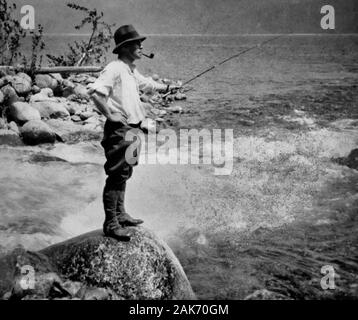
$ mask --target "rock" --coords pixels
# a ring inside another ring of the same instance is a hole
[[[59,275],[53,272],[48,273],[35,273],[35,288],[31,290],[22,291],[20,295],[18,292],[15,296],[20,297],[22,296],[22,300],[38,300],[51,299],[59,297],[70,296],[70,294],[63,289],[61,284],[62,280]]]
[[[71,116],[76,114],[77,110],[77,104],[74,103],[74,102],[66,100],[64,104],[63,104],[64,106],[67,110]]]
[[[58,101],[58,99],[53,97],[55,96],[54,95],[52,89],[48,88],[43,88],[45,89],[41,89],[41,90],[39,93],[35,94],[30,97],[30,103],[34,102],[51,101]]]
[[[68,280],[62,283],[62,287],[73,297],[74,297],[80,294],[81,296],[80,291],[85,287],[81,282],[77,282]]]
[[[80,84],[77,84],[74,89],[73,92],[76,96],[82,98],[80,99],[84,99],[89,100],[90,97],[89,96],[87,91],[88,91],[86,87]]]
[[[62,82],[63,87],[67,88],[71,88],[74,89],[76,85],[71,81],[66,79]]]
[[[0,104],[2,104],[3,103],[5,98],[3,93],[4,92],[0,91]]]
[[[70,113],[68,111],[66,107],[63,103],[55,101],[42,101],[38,102],[33,102],[32,101],[31,106],[40,112],[41,118],[56,118],[67,119],[70,117]]]
[[[76,86],[74,83],[66,79],[67,80],[64,80],[62,84],[63,88],[62,96],[65,97],[67,97],[73,94],[74,94],[74,90]]]
[[[15,121],[21,124],[31,120],[39,120],[41,119],[40,112],[34,108],[29,105],[28,103],[24,102],[19,102],[19,101],[10,105],[9,109],[10,111],[11,118]]]
[[[56,80],[58,80],[56,81],[60,84],[62,84],[62,83],[64,80],[61,74],[59,73],[51,73],[50,76]]]
[[[81,122],[82,120],[80,116],[76,115],[72,115],[71,118],[72,121],[75,122]]]
[[[1,90],[4,96],[4,102],[10,105],[15,102],[19,100],[19,98],[15,90],[12,86],[8,85],[5,85],[5,86],[1,88]]]
[[[7,129],[7,125],[5,120],[4,119],[0,117],[0,129]]]
[[[168,113],[164,110],[156,109],[157,108],[152,108],[151,111],[151,113],[155,115],[156,116],[163,116],[167,114]]]
[[[35,78],[36,85],[40,88],[49,88],[53,90],[53,91],[57,89],[58,85],[58,81],[49,75],[43,74],[37,74]]]
[[[0,258],[0,296],[2,296],[8,292],[11,292],[11,297],[21,299],[25,295],[31,292],[29,283],[27,283],[27,287],[23,288],[21,284],[22,273],[25,273],[24,267],[29,266],[33,267],[35,274],[35,279],[41,277],[41,275],[51,273],[57,273],[56,268],[51,263],[48,257],[40,253],[27,251],[22,248],[18,248],[8,254]],[[35,282],[35,290],[36,288],[36,280]]]
[[[97,116],[92,116],[90,117],[83,122],[86,124],[94,124],[99,125],[99,120]]]
[[[347,157],[344,157],[333,159],[334,162],[336,162],[341,165],[344,165],[352,169],[358,170],[358,149],[353,149]]]
[[[27,144],[31,145],[35,145],[43,143],[54,143],[56,140],[56,135],[55,133],[47,124],[40,120],[32,120],[28,122],[20,129],[23,139],[23,141]]]
[[[14,88],[18,95],[23,96],[24,96],[31,92],[32,86],[32,81],[30,77],[24,73],[20,73],[18,74],[12,78],[12,87]]]
[[[78,281],[89,286],[110,289],[119,296],[128,299],[196,299],[191,286],[179,262],[169,247],[151,232],[142,228],[130,228],[132,235],[131,241],[123,242],[110,238],[104,237],[101,229],[47,248],[41,251],[58,267],[62,275],[74,281]]]
[[[42,88],[37,87],[39,86],[33,85],[31,90],[33,94],[37,94],[40,93],[41,89]]]
[[[9,78],[5,76],[6,77],[2,77],[0,80],[0,89],[9,83]]]
[[[32,83],[32,81],[31,77],[27,74],[23,72],[20,72],[15,75],[18,77],[20,77],[27,81],[27,82]]]
[[[109,300],[110,296],[109,292],[106,289],[102,288],[90,288],[85,291],[83,296],[83,300]]]
[[[152,78],[154,81],[159,81],[160,79],[159,75],[155,74],[154,75],[153,73]]]
[[[251,126],[255,125],[255,121],[251,120],[243,119],[239,119],[238,122],[238,124],[245,126]]]
[[[144,94],[142,94],[140,98],[142,102],[148,103],[149,101],[150,103],[150,97],[148,95]]]
[[[179,106],[171,106],[166,109],[167,110],[174,113],[181,113],[183,112],[183,108]]]
[[[71,121],[64,121],[57,119],[51,119],[46,122],[55,133],[60,137],[61,137],[62,141],[70,143],[75,143],[83,141],[94,140],[98,140],[102,138],[102,128],[99,127],[97,130],[91,130],[88,126],[83,126],[82,123],[78,124]]]
[[[182,93],[177,93],[174,98],[176,99],[174,100],[183,100],[187,99],[186,95]]]
[[[50,88],[44,88],[42,89],[41,89],[40,93],[43,95],[51,98],[54,97],[54,93],[52,89]]]
[[[258,290],[248,296],[243,299],[245,300],[293,300],[293,299],[282,294],[274,292],[264,289],[260,290]]]
[[[86,112],[82,112],[80,115],[81,120],[83,121],[89,119],[87,118],[93,117],[93,113],[88,111],[84,111]]]
[[[97,78],[92,76],[88,76],[85,82],[86,84],[93,83],[97,80]]]
[[[8,130],[10,130],[18,134],[19,135],[20,135],[20,131],[17,125],[14,121],[11,121],[8,125]]]
[[[358,149],[355,149],[351,151],[347,158],[347,166],[353,169],[358,170]]]
[[[11,130],[4,129],[0,129],[0,145],[19,146],[23,145],[22,141],[19,135],[15,132]]]

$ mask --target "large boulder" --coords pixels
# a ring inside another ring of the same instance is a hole
[[[70,113],[68,111],[66,107],[63,103],[55,101],[39,101],[37,102],[31,102],[30,106],[39,111],[41,118],[56,118],[67,119],[70,117]]]
[[[32,88],[32,81],[30,77],[27,74],[23,73],[18,73],[16,76],[12,77],[12,81],[11,81],[13,89],[14,88],[18,95],[22,96],[26,96],[27,94],[31,92]]]
[[[10,105],[10,114],[13,120],[19,123],[24,123],[28,121],[35,120],[41,120],[41,117],[39,111],[32,107],[27,103],[18,101]]]
[[[61,138],[60,141],[68,143],[77,143],[82,141],[101,140],[103,133],[102,127],[90,128],[86,125],[81,124],[70,121],[65,121],[58,119],[52,119],[45,121],[55,133],[56,132],[57,136]],[[80,122],[82,120],[79,118]]]
[[[40,88],[49,88],[53,90],[56,90],[59,84],[57,80],[51,76],[50,75],[42,74],[37,74],[35,78],[36,85]]]
[[[24,143],[31,145],[35,145],[43,143],[54,143],[56,140],[56,133],[45,123],[40,120],[32,120],[28,122],[21,128],[22,139],[23,138]]]
[[[110,238],[104,237],[102,231],[95,231],[47,248],[40,252],[47,256],[63,276],[73,281],[81,282],[87,286],[110,289],[117,295],[122,298],[135,300],[140,299],[196,299],[191,286],[179,262],[169,247],[151,232],[143,228],[130,228],[133,238],[128,242],[123,242]]]

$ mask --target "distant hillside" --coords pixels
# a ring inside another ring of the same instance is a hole
[[[110,22],[116,22],[118,26],[122,24],[133,23],[141,33],[153,33],[158,34],[175,33],[194,34],[198,33],[221,34],[252,33],[321,33],[320,22],[321,17],[320,8],[325,4],[332,4],[336,10],[336,32],[343,33],[358,33],[358,0],[352,0],[100,0],[78,0],[73,2],[87,6],[91,8],[96,7],[104,12]],[[35,7],[37,16],[37,23],[42,23],[47,33],[75,33],[74,24],[79,21],[79,13],[66,7],[67,0],[16,0],[17,5],[31,4]]]

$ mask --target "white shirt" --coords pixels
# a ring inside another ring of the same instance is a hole
[[[120,112],[126,119],[128,124],[137,124],[146,118],[146,112],[142,105],[139,90],[145,91],[164,90],[166,89],[166,85],[160,84],[148,77],[145,77],[139,73],[134,66],[133,73],[131,69],[126,63],[118,59],[109,63],[100,74],[100,75],[96,81],[88,86],[89,90],[89,94],[96,92],[103,95],[107,98],[107,104],[112,112]]]

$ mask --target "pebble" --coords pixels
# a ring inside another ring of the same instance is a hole
[[[171,106],[166,109],[169,111],[175,113],[181,113],[183,112],[183,108],[179,106]]]
[[[176,99],[174,100],[185,100],[187,98],[185,94],[179,93],[177,93],[174,98]]]
[[[71,120],[74,122],[81,122],[82,120],[80,116],[78,115],[73,115],[72,117],[71,115]]]
[[[93,116],[93,113],[92,112],[84,111],[86,112],[82,112],[80,115],[81,120],[85,121],[86,120]]]

